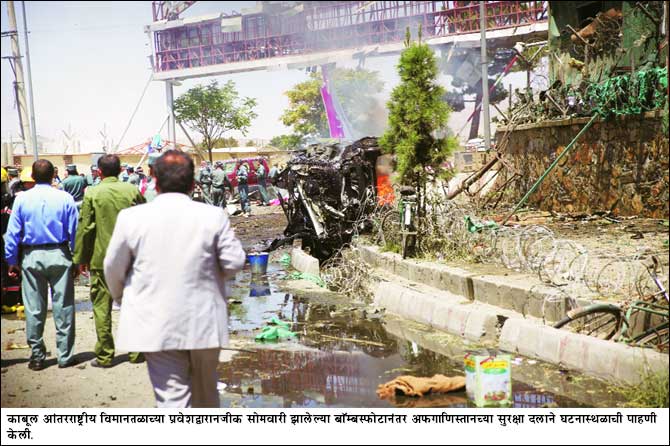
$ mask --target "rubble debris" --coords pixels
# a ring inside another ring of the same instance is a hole
[[[286,168],[277,175],[277,186],[288,191],[288,196],[281,203],[288,222],[283,238],[273,241],[268,250],[273,250],[298,238],[302,239],[303,247],[309,250],[310,254],[323,262],[334,255],[337,251],[350,242],[354,234],[371,229],[372,225],[368,218],[374,208],[376,201],[376,160],[382,154],[377,139],[373,137],[367,137],[346,145],[339,143],[311,145],[296,154],[287,164]]]
[[[391,399],[397,395],[413,396],[420,397],[433,393],[445,393],[459,390],[465,387],[465,376],[448,377],[444,375],[438,374],[430,378],[409,376],[401,376],[389,382],[379,385],[377,391],[377,395],[382,399]]]

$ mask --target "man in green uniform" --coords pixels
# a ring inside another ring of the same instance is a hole
[[[120,163],[119,157],[110,153],[101,157],[98,161],[102,181],[96,187],[90,188],[85,193],[75,241],[74,263],[80,265],[80,272],[90,271],[91,295],[97,339],[94,351],[97,358],[90,363],[94,367],[110,367],[115,353],[111,327],[112,300],[103,273],[103,261],[119,212],[134,205],[144,203],[145,199],[133,185],[119,181]],[[130,362],[142,362],[143,358],[138,353],[129,353]]]
[[[258,161],[258,166],[256,170],[257,181],[258,187],[261,197],[262,205],[267,206],[269,205],[269,201],[266,186],[267,172],[264,165],[261,161]]]
[[[195,176],[195,181],[200,187],[202,191],[205,202],[209,204],[212,204],[211,194],[212,174],[211,170],[206,161],[202,161],[201,166]]]
[[[66,171],[68,172],[68,176],[60,183],[59,188],[70,194],[73,198],[78,207],[80,207],[84,196],[84,191],[87,185],[85,179],[78,174],[76,165],[72,164],[66,166]]]
[[[232,189],[232,185],[230,183],[221,161],[216,161],[214,170],[212,174],[212,199],[214,206],[221,207],[225,209],[227,204],[225,190],[226,186]]]

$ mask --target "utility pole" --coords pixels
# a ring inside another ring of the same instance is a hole
[[[33,147],[30,143],[31,134],[30,129],[30,122],[28,116],[28,110],[25,92],[25,86],[23,70],[20,51],[18,34],[14,4],[14,1],[7,1],[7,9],[9,26],[9,30],[3,36],[9,36],[11,40],[12,56],[7,58],[15,74],[15,86],[17,106],[19,114],[19,120],[25,155]]]
[[[166,88],[166,103],[168,110],[168,140],[173,143],[176,148],[176,128],[175,117],[173,107],[173,82],[169,80],[165,82]]]
[[[486,150],[489,151],[491,146],[490,121],[489,98],[488,73],[487,64],[486,33],[486,1],[480,1],[480,20],[481,42],[481,66],[482,88],[482,108],[484,116],[484,137]]]
[[[35,120],[35,111],[33,95],[33,88],[31,74],[31,68],[29,52],[29,46],[26,13],[25,5],[26,1],[22,1],[22,7],[24,31],[26,50],[27,77],[28,83],[28,95],[30,103],[30,123],[33,146],[33,152],[35,160],[39,159],[38,152],[38,145]]]

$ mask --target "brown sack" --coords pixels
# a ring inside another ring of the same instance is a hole
[[[429,393],[445,393],[461,389],[465,386],[465,376],[448,377],[438,374],[430,378],[409,376],[401,376],[387,383],[378,386],[377,395],[382,399],[389,399],[396,395],[415,396],[420,397]]]

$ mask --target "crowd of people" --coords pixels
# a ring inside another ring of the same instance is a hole
[[[10,211],[3,213],[3,249],[8,278],[21,281],[21,293],[25,310],[27,342],[30,348],[29,369],[39,371],[46,367],[46,349],[43,339],[49,293],[53,304],[53,318],[56,330],[58,368],[71,367],[78,362],[74,353],[75,335],[74,284],[78,274],[88,274],[97,341],[91,366],[102,369],[112,367],[116,348],[130,352],[129,362],[146,362],[158,407],[217,407],[218,400],[216,368],[220,348],[226,345],[228,338],[227,324],[226,283],[244,264],[246,256],[232,229],[225,207],[225,187],[232,187],[221,166],[217,164],[207,179],[203,167],[196,173],[193,161],[185,152],[169,150],[148,155],[149,175],[122,164],[115,154],[102,155],[89,175],[79,175],[74,165],[67,166],[62,181],[51,161],[40,159],[20,172],[3,169],[2,184],[3,210],[11,202]],[[209,181],[211,205],[191,200],[196,181],[200,188]],[[118,332],[113,337],[111,312],[113,301],[121,306]],[[238,191],[243,195],[245,169],[237,168]]]

